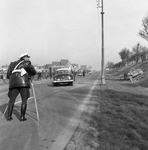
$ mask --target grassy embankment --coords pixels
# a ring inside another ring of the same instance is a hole
[[[119,79],[119,75],[124,72],[128,68],[123,68],[117,71],[117,70],[110,72],[110,75],[106,75],[106,85],[100,86],[94,90],[93,95],[91,102],[88,106],[88,110],[83,114],[83,121],[78,128],[71,140],[68,144],[66,150],[148,150],[148,91],[146,87],[148,87],[147,72],[146,68],[148,67],[147,62],[142,64],[134,65],[134,67],[140,66],[143,70],[145,76],[140,80],[133,83]]]

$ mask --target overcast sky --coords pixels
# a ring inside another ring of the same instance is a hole
[[[31,56],[31,60],[33,64],[43,65],[52,63],[52,61],[59,61],[62,59],[68,59],[71,63],[75,63],[82,65],[92,66],[94,69],[99,70],[101,62],[101,17],[100,12],[101,10],[96,8],[97,3],[96,0],[0,0],[0,65],[8,64],[12,61],[17,60],[22,53],[28,52]],[[124,47],[131,49],[139,42],[143,45],[148,47],[148,42],[140,37],[138,35],[139,30],[142,29],[142,19],[147,16],[148,8],[148,0],[104,0],[104,24],[105,64],[109,61],[116,63],[120,61],[119,53]]]

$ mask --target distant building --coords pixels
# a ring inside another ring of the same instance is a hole
[[[58,68],[56,69],[64,67],[71,68],[71,64],[68,59],[61,59],[60,61],[56,61],[52,62],[52,66],[50,67],[54,68]]]
[[[81,65],[80,68],[82,70],[87,70],[87,66],[85,65]]]
[[[59,61],[54,61],[53,63],[52,61],[52,66],[61,66],[61,62]]]
[[[71,66],[71,63],[67,60],[69,59],[61,59],[60,63],[61,63],[62,66],[69,67]]]
[[[49,71],[52,66],[52,64],[48,64],[44,65],[43,73],[44,72],[49,72]]]
[[[44,67],[44,68],[48,69],[53,65],[51,64],[46,64]]]
[[[43,72],[53,72],[51,73],[55,74],[56,70],[60,68],[63,68],[64,67],[73,69],[73,67],[78,68],[78,64],[71,64],[69,60],[67,59],[62,59],[59,61],[54,61],[50,64],[48,64],[44,65],[43,70]]]

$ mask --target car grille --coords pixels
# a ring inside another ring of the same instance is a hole
[[[71,76],[59,76],[55,78],[54,79],[54,80],[61,81],[68,80],[72,80],[74,78]]]

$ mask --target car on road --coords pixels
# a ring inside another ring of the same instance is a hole
[[[54,86],[62,84],[68,84],[73,86],[74,78],[73,73],[72,75],[71,69],[67,68],[61,68],[56,70],[56,74],[53,76],[53,80],[52,83]]]
[[[82,76],[82,72],[78,72],[77,76],[78,74],[78,76]]]

